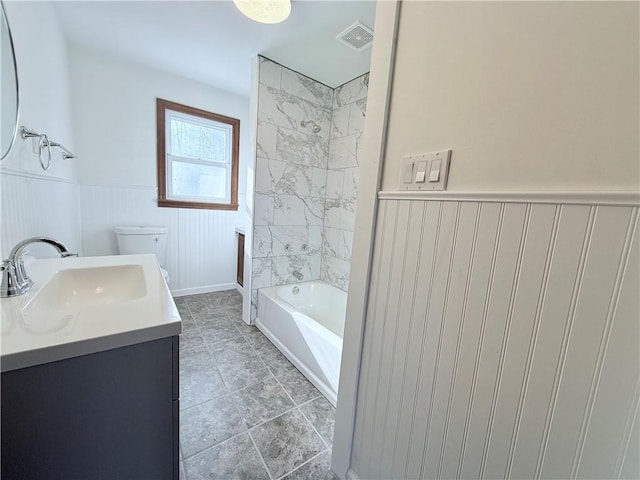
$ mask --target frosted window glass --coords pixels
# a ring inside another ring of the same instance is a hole
[[[227,198],[227,168],[205,165],[188,163],[177,161],[172,161],[172,196],[199,197]]]
[[[211,161],[229,163],[228,138],[229,134],[227,129],[217,128],[191,123],[173,118],[170,121],[170,132],[171,138],[170,142],[171,154],[176,156],[187,157]]]

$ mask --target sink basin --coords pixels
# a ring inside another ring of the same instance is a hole
[[[58,272],[45,284],[26,307],[25,312],[42,309],[46,310],[55,309],[75,309],[119,303],[143,297],[147,294],[143,269],[141,265],[124,265],[66,269]]]
[[[154,340],[179,334],[181,330],[180,317],[159,267],[157,258],[154,254],[38,259],[25,266],[34,286],[23,295],[0,299],[1,334],[0,339],[0,371],[4,372]]]

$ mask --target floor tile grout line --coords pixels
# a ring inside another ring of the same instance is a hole
[[[272,376],[272,377],[277,379],[277,377],[261,356],[259,352],[249,340],[243,334],[237,326],[236,327],[241,335],[249,345],[252,350],[264,365]],[[282,384],[278,381],[281,387],[289,396],[295,405],[296,403],[286,390]],[[277,349],[273,343],[269,341],[273,346]],[[256,326],[256,330],[259,331],[259,330]],[[262,332],[260,332],[263,336]],[[284,372],[287,373],[289,372]]]
[[[321,394],[318,396],[304,402],[305,403],[297,404],[286,389],[280,382],[277,377],[271,374],[273,378],[290,400],[293,407],[289,409],[283,411],[276,415],[247,428],[250,430],[263,425],[268,422],[283,415],[291,412],[296,409],[300,409],[301,406],[306,405],[321,398],[323,396]],[[232,393],[236,394],[239,392],[253,387],[270,379],[267,379],[252,385],[243,388]],[[324,439],[315,428],[311,422],[301,410],[300,411],[305,418],[311,425],[319,436],[324,442]],[[240,411],[240,415],[244,418],[244,416]]]
[[[274,476],[273,476],[264,459],[250,431],[248,431],[248,435],[253,446],[267,473],[268,477],[272,480],[274,480]]]
[[[183,457],[182,463],[186,463],[187,460],[191,460],[194,457],[214,448],[221,446],[221,445],[239,437],[246,434],[247,435],[249,434],[249,430],[247,429],[235,434],[217,443],[207,447],[187,457]]]
[[[249,429],[244,424],[245,428],[244,430],[222,440],[212,445],[207,446],[190,455],[186,457],[183,456],[183,463],[186,459],[190,459],[208,450],[218,446],[232,439],[240,436],[243,434],[247,434]]]
[[[258,384],[265,381],[264,379],[258,381],[254,383],[244,386],[240,388],[231,390],[220,373],[217,363],[213,367],[217,372],[221,379],[225,387],[226,391],[225,393],[214,397],[212,397],[197,403],[181,409],[183,411],[213,400],[221,398],[229,395],[234,394],[242,390],[249,388]],[[265,364],[269,374],[275,379],[276,377],[268,368]],[[198,347],[204,349],[209,350],[206,345]],[[264,361],[257,355],[262,362],[264,365]],[[297,404],[292,399],[294,405]],[[289,394],[288,393],[285,388],[285,393]]]
[[[298,408],[305,419],[309,424],[321,440],[327,447],[328,448],[332,448],[324,438],[318,431],[315,426],[311,421],[305,414],[303,410],[299,406]]]
[[[261,382],[259,381],[250,385],[246,385],[239,389],[231,390],[221,374],[219,367],[219,362],[216,361],[216,367],[219,374],[229,393],[233,393]],[[236,329],[241,338],[248,344],[250,348],[252,353],[262,362],[267,369],[270,375],[271,373],[270,371],[264,362],[256,352],[252,345],[246,339],[235,325],[233,325]],[[233,338],[217,342],[214,344],[209,344],[205,341],[208,348],[215,347],[213,346],[221,345],[222,343],[234,340]]]
[[[330,449],[332,448],[325,440],[323,436],[319,433],[313,424],[304,413],[300,407],[307,404],[312,402],[318,399],[321,395],[298,405],[293,398],[286,389],[281,383],[277,377],[274,377],[277,382],[289,397],[293,403],[303,416],[324,444]]]
[[[331,453],[331,450],[332,449],[328,448],[324,450],[315,455],[300,465],[296,467],[292,470],[286,473],[277,479],[278,480],[282,480],[289,475],[300,469],[311,462],[327,452]]]
[[[231,439],[239,436],[244,433],[248,433],[249,429],[246,424],[244,417],[241,413],[237,408],[233,402],[232,405],[242,422],[244,430],[213,444],[202,449],[186,457],[182,454],[182,462],[187,458],[191,458],[196,455],[221,444]],[[180,441],[180,449],[182,453],[182,441]]]
[[[236,389],[231,390],[228,386],[220,372],[216,361],[216,365],[212,367],[218,375],[225,389],[225,393],[207,399],[184,408],[181,408],[180,411],[184,411],[199,405],[234,394],[241,390],[257,384],[258,382]],[[204,348],[207,350],[206,345]],[[206,370],[210,372],[210,369]]]
[[[268,423],[280,417],[291,413],[298,410],[303,417],[326,446],[326,443],[323,438],[300,409],[299,406],[294,406],[294,407],[279,414],[267,420],[252,427],[247,430],[252,439],[251,432]],[[277,478],[280,479],[284,476],[289,474],[314,458],[327,451],[331,451],[331,447],[327,446],[327,447],[317,454],[310,458],[302,464],[292,470]],[[262,455],[259,449],[255,443],[255,446],[261,456]],[[270,475],[272,473],[269,471]],[[274,479],[277,477],[273,477]]]
[[[274,376],[274,377],[278,382],[285,392],[291,399],[294,404],[294,405],[299,406],[298,407],[307,402],[312,401],[323,395],[318,391],[319,395],[315,397],[300,404],[296,402],[288,391],[280,381],[278,377],[281,377],[290,373],[291,371],[278,376]],[[298,371],[302,376],[302,373]],[[305,379],[306,381],[306,376]]]
[[[306,416],[302,410],[302,406],[303,407],[318,400],[322,398],[323,399],[331,406],[333,413],[335,417],[335,406],[334,408],[327,399],[322,395],[321,395],[317,397],[299,405],[298,406],[305,417],[307,417]],[[316,431],[327,445],[330,451],[331,450],[332,450],[333,445],[328,442],[320,432],[316,430]],[[312,423],[313,428],[315,429],[315,427]],[[311,424],[311,421],[307,418]]]
[[[290,370],[281,374],[277,375],[271,371],[271,369],[262,358],[258,350],[254,346],[242,333],[239,328],[238,330],[245,340],[250,346],[254,352],[260,359],[264,365],[265,365],[272,375],[274,377],[289,396],[295,405],[299,406],[303,404],[298,405],[298,404],[289,393],[282,383],[278,379],[279,376],[283,376],[289,373],[295,369],[303,376],[305,375],[299,370],[289,361],[293,368]],[[309,401],[313,401],[323,395],[318,391],[319,394],[320,395],[302,403],[306,403]],[[273,347],[274,347],[284,356],[276,346],[265,336],[265,337]],[[263,336],[264,334],[258,330],[256,326],[256,330],[260,332]],[[305,378],[306,380],[306,375]]]
[[[223,440],[212,445],[206,447],[201,450],[186,457],[183,456],[183,463],[202,453],[219,446],[244,434],[248,434],[248,429],[243,431],[226,438]]]
[[[298,409],[298,407],[294,405],[294,407],[286,410],[257,424],[247,429],[249,430],[253,430],[265,425],[265,424],[270,422],[280,417],[293,412],[294,410]]]

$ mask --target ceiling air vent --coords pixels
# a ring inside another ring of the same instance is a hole
[[[371,46],[373,38],[373,31],[365,25],[360,22],[355,22],[355,23],[335,37],[336,39],[355,50],[359,52]]]

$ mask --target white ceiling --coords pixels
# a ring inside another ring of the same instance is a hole
[[[260,54],[332,87],[336,87],[368,71],[371,48],[359,53],[335,40],[335,36],[358,20],[373,29],[376,1],[321,1],[293,0],[291,16],[282,23],[274,25],[259,24],[243,16],[230,0],[212,1],[86,1],[55,1],[55,7],[64,32],[70,41],[113,56],[177,74],[242,95],[248,95],[250,90],[251,60]]]

